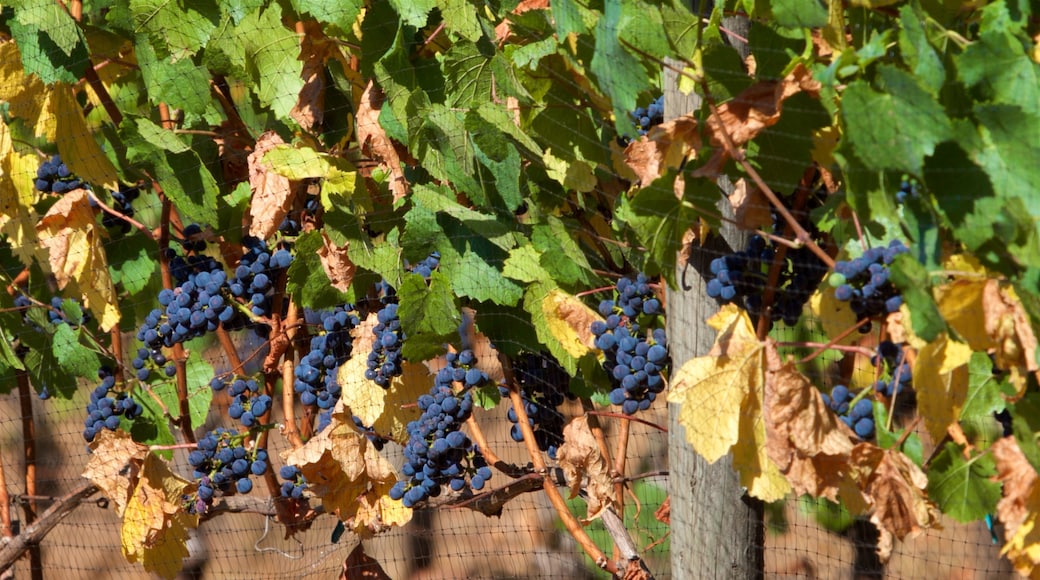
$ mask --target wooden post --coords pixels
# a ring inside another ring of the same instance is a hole
[[[762,503],[746,495],[732,466],[732,458],[728,455],[710,465],[692,449],[685,437],[685,429],[678,423],[679,407],[673,403],[669,407],[669,482],[671,529],[671,568],[673,576],[725,579],[747,579],[764,577],[764,532]],[[715,332],[705,323],[719,308],[705,291],[710,260],[744,246],[746,235],[727,223],[702,247],[695,248],[688,257],[688,265],[677,272],[680,288],[667,294],[669,343],[674,369],[690,358],[708,353],[715,339]],[[700,96],[696,94],[684,95],[678,91],[677,73],[665,67],[665,118],[669,119],[701,108]],[[747,19],[733,18],[725,26],[747,38],[749,23]],[[717,207],[724,216],[732,217],[731,205],[721,196]],[[730,187],[728,180],[720,180],[720,191]],[[735,47],[746,55],[747,46]]]

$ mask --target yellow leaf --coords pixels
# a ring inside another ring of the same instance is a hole
[[[741,484],[748,489],[750,495],[766,502],[782,500],[791,489],[790,484],[773,461],[768,455],[762,400],[763,394],[763,383],[760,379],[752,388],[740,409],[740,425],[738,441],[733,448],[733,467],[739,472]]]
[[[836,299],[833,289],[825,285],[814,293],[810,300],[810,308],[815,318],[822,327],[823,334],[828,337],[837,336],[855,324],[857,320],[848,303]],[[837,343],[843,345],[850,345],[856,342],[861,336],[857,333],[852,333]]]
[[[72,172],[86,182],[101,186],[111,191],[118,191],[119,183],[117,171],[97,142],[86,123],[79,104],[74,97],[70,89],[62,84],[51,87],[52,95],[48,108],[56,119],[55,140],[62,158]]]
[[[414,404],[418,397],[429,392],[431,382],[429,369],[423,364],[404,362],[402,366],[402,375],[393,378],[389,389],[384,389],[364,376],[367,366],[366,358],[362,356],[353,356],[337,370],[337,381],[344,388],[336,411],[342,411],[344,406],[361,419],[363,425],[370,427],[379,434],[388,435],[396,441],[407,441],[407,423],[417,419],[422,414]],[[377,323],[376,314],[372,314],[352,331],[354,338],[352,352],[369,352],[374,340],[373,329]]]
[[[82,296],[85,306],[90,309],[98,320],[103,330],[108,331],[118,323],[120,316],[115,289],[110,276],[105,252],[101,238],[103,234],[97,226],[94,213],[90,207],[87,191],[82,188],[67,193],[53,205],[37,226],[41,245],[48,251],[48,262],[60,289],[71,288]]]
[[[0,102],[8,103],[8,111],[11,116],[22,119],[27,126],[35,128],[35,135],[44,137],[53,142],[53,124],[50,120],[44,121],[41,127],[41,117],[49,117],[52,121],[54,116],[44,113],[51,89],[47,87],[35,76],[25,76],[20,53],[16,43],[9,41],[0,44]]]
[[[595,320],[601,320],[599,314],[587,306],[579,299],[558,289],[554,289],[543,299],[542,306],[550,332],[560,343],[567,353],[576,359],[581,357],[594,348],[594,337],[591,332],[590,325]]]
[[[961,411],[967,398],[968,384],[968,372],[967,365],[972,352],[971,348],[964,344],[950,339],[944,334],[934,341],[919,349],[912,371],[913,384],[917,395],[917,403],[920,414],[924,419],[926,428],[934,441],[939,441],[944,437],[949,426],[959,420]]]
[[[983,290],[987,283],[986,279],[960,279],[935,289],[936,302],[939,310],[947,322],[974,351],[985,351],[996,345],[986,330],[986,319],[983,315]]]
[[[140,562],[145,569],[164,578],[174,578],[183,567],[182,560],[189,554],[186,545],[189,529],[198,527],[198,516],[189,514],[182,504],[182,497],[193,493],[195,485],[173,474],[166,463],[153,454],[149,454],[145,459],[137,485],[126,507],[121,533],[123,553],[129,562]]]
[[[33,179],[39,159],[33,155],[25,155],[13,148],[13,143],[8,126],[0,118],[0,232],[7,236],[13,251],[25,266],[32,264],[40,245],[35,232],[35,226],[39,219],[33,205],[36,196]]]
[[[1003,496],[997,505],[997,515],[1004,528],[1006,542],[1000,553],[1007,556],[1018,573],[1033,578],[1040,576],[1040,530],[1037,519],[1040,512],[1040,487],[1037,473],[1028,461],[1015,439],[1008,437],[997,441],[991,448],[997,470],[997,478],[1003,485]]]
[[[709,355],[688,360],[675,374],[669,387],[668,402],[681,404],[680,422],[685,428],[687,441],[708,461],[713,463],[726,454],[739,438],[740,432],[741,406],[750,393],[761,386],[764,372],[764,350],[756,338],[745,313],[725,307],[707,323],[720,331],[714,347]]]

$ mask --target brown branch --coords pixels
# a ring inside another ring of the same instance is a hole
[[[606,411],[587,411],[587,414],[594,416],[608,417],[622,419],[627,419],[630,421],[646,425],[662,432],[668,433],[668,428],[656,424],[633,416],[628,416],[623,414]]]
[[[509,397],[517,417],[517,422],[524,436],[524,441],[536,473],[543,475],[543,489],[567,531],[599,567],[615,575],[618,573],[618,569],[595,544],[569,509],[562,495],[548,474],[545,463],[534,436],[508,357],[500,353],[505,381],[509,391]]]
[[[514,478],[522,478],[530,473],[527,469],[511,464],[505,462],[493,452],[482,430],[472,414],[465,420],[471,437],[474,441],[488,463],[503,473]]]
[[[18,389],[22,426],[23,452],[25,464],[25,494],[31,496],[36,495],[36,445],[35,426],[32,405],[32,392],[28,372],[24,369],[16,371],[16,378]],[[35,579],[42,578],[42,555],[38,545],[29,548],[31,576]],[[36,502],[31,500],[23,504],[24,520],[27,525],[32,524],[36,519]]]
[[[88,481],[84,481],[70,493],[57,500],[52,506],[42,513],[35,523],[28,526],[17,536],[9,540],[4,539],[0,545],[0,573],[6,572],[25,552],[37,548],[45,536],[86,498],[97,492],[98,488],[92,483]]]
[[[124,221],[136,229],[140,231],[150,239],[154,241],[157,239],[153,231],[142,223],[129,216],[110,207],[98,196],[90,193],[90,197],[103,211],[116,217]]]
[[[617,480],[625,471],[628,444],[631,430],[631,422],[627,417],[620,420],[620,429],[614,461],[610,475],[615,480],[614,485],[615,499],[618,511],[624,514],[624,499],[626,486],[625,482]],[[633,559],[627,556],[635,553],[633,545],[631,551],[626,551],[627,547],[615,541],[613,552],[614,559],[618,560],[621,555],[627,560]],[[606,517],[603,522],[607,524]],[[622,522],[621,527],[625,528]]]
[[[183,344],[175,343],[172,348],[172,356],[176,370],[176,387],[179,405],[179,426],[185,441],[191,443],[196,442],[191,422],[186,369],[186,358]],[[173,210],[172,203],[169,198],[165,196],[160,185],[154,179],[152,183],[154,191],[158,194],[162,202],[158,245],[159,249],[160,266],[163,288],[173,290],[173,280],[170,268],[168,251],[170,240],[170,226]]]
[[[284,420],[284,426],[282,430],[282,434],[290,443],[294,449],[298,449],[304,445],[295,418],[295,406],[294,389],[290,387],[294,381],[294,366],[292,360],[287,359],[283,362],[282,373],[283,386],[282,401]]]
[[[0,441],[0,536],[7,537],[11,537],[14,535],[10,511],[10,497],[7,488],[6,477],[3,464],[2,441]]]
[[[541,490],[544,485],[543,481],[544,477],[538,474],[528,473],[512,481],[501,487],[469,497],[452,498],[442,503],[430,505],[434,508],[455,509],[466,508],[483,514],[487,516],[500,516],[503,508],[509,501],[523,494]]]

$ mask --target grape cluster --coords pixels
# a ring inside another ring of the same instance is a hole
[[[875,366],[883,364],[887,369],[888,380],[880,379],[875,382],[874,389],[877,393],[889,399],[898,396],[912,393],[912,371],[906,359],[904,350],[898,345],[890,341],[882,341],[878,346],[878,354],[872,358],[872,362]]]
[[[899,291],[890,280],[888,267],[894,260],[897,255],[908,252],[908,248],[900,240],[892,240],[887,247],[876,247],[868,249],[863,255],[850,261],[839,261],[835,263],[834,272],[829,281],[835,288],[835,298],[840,301],[848,302],[853,313],[859,318],[870,318],[898,311],[903,302]],[[869,332],[871,324],[866,321],[860,328],[860,332]]]
[[[405,337],[401,327],[398,312],[398,305],[395,301],[383,304],[382,308],[377,312],[377,323],[373,330],[375,337],[372,348],[367,360],[366,378],[373,381],[384,389],[389,388],[392,378],[402,373],[402,363],[401,350]]]
[[[268,463],[268,452],[264,449],[247,450],[243,445],[245,439],[234,430],[219,428],[208,433],[198,441],[196,449],[189,453],[188,462],[194,468],[193,478],[199,482],[195,497],[186,498],[190,513],[199,514],[206,513],[217,490],[227,494],[231,489],[233,483],[237,493],[249,493],[253,486],[250,475],[261,475],[266,471]]]
[[[472,389],[492,384],[488,376],[473,365],[475,358],[471,350],[465,350],[457,354],[453,353],[446,355],[447,365],[438,372],[430,393],[420,397],[417,404],[423,415],[407,425],[409,440],[404,449],[405,461],[402,472],[406,478],[397,482],[388,493],[392,499],[401,500],[406,507],[412,507],[428,497],[438,497],[444,484],[454,491],[460,491],[468,485],[475,490],[481,490],[493,474],[480,451],[460,429],[463,423],[471,416],[473,406]]]
[[[440,253],[435,251],[422,261],[410,267],[410,272],[421,275],[428,280],[432,276],[432,272],[439,266],[441,257]]]
[[[62,194],[75,189],[83,187],[83,182],[75,176],[61,159],[60,155],[53,155],[50,159],[42,162],[38,168],[34,186],[40,192],[50,192]]]
[[[140,196],[140,189],[136,186],[128,186],[120,185],[120,190],[111,192],[113,200],[113,209],[127,217],[134,217],[134,209],[132,203]],[[120,228],[125,233],[130,231],[131,225],[124,219],[104,211],[102,218],[102,224],[107,228],[111,229]],[[91,200],[93,205],[93,196]]]
[[[98,370],[98,376],[101,382],[92,392],[86,409],[87,415],[83,437],[88,443],[93,441],[97,434],[104,429],[114,431],[118,428],[121,416],[126,417],[129,421],[139,417],[143,412],[143,408],[125,393],[119,392],[112,397],[108,396],[115,388],[116,380],[112,370],[106,366]]]
[[[239,421],[248,429],[256,425],[259,418],[270,410],[272,405],[272,400],[270,396],[265,394],[259,394],[260,387],[256,380],[246,377],[237,377],[227,381],[219,376],[213,378],[209,384],[214,391],[220,391],[227,388],[231,401],[228,411],[230,417]]]
[[[851,405],[855,395],[849,391],[847,386],[839,384],[832,388],[831,393],[822,395],[824,401],[831,410],[835,412],[844,423],[854,430],[857,436],[865,440],[873,438],[875,431],[875,426],[873,416],[873,407],[870,399],[862,398]]]
[[[743,308],[755,319],[762,313],[762,297],[767,286],[769,272],[776,255],[776,249],[763,236],[755,235],[749,238],[747,246],[744,250],[712,260],[710,270],[713,276],[707,283],[706,291],[709,296],[724,302],[742,301]],[[798,323],[804,306],[819,285],[827,271],[825,266],[814,253],[803,247],[798,249],[787,249],[784,262],[778,275],[775,297],[770,316],[773,321],[781,320],[790,327]]]
[[[353,416],[352,419],[355,425],[365,436],[377,451],[381,451],[385,445],[389,440],[380,436],[377,432],[375,432],[373,427],[366,426],[361,418],[357,416]],[[319,428],[319,432],[323,429]]]
[[[306,480],[303,476],[298,467],[291,465],[285,465],[280,468],[279,473],[280,477],[285,481],[281,485],[281,496],[293,499],[301,499],[306,488]]]
[[[348,360],[352,351],[352,338],[349,332],[359,324],[359,319],[352,304],[347,304],[325,311],[305,313],[305,318],[317,318],[320,322],[321,326],[318,334],[310,339],[310,351],[300,361],[295,370],[294,391],[299,395],[301,403],[305,405],[316,405],[323,410],[333,409],[340,396],[341,388],[337,381],[337,368]]]
[[[919,196],[918,187],[918,182],[914,179],[906,175],[904,175],[901,181],[900,187],[896,194],[896,199],[897,203],[902,204],[906,203],[908,200],[916,198]]]
[[[550,458],[555,459],[558,448],[563,442],[564,415],[556,409],[568,398],[573,399],[574,395],[568,391],[570,377],[550,353],[523,353],[512,361],[512,370],[520,390],[520,395],[537,444],[540,450],[547,452]],[[523,442],[523,434],[518,423],[517,413],[513,407],[507,411],[507,417],[513,424],[509,434],[515,442]],[[502,397],[508,397],[509,391],[505,386],[499,386]]]
[[[292,210],[283,219],[279,226],[278,230],[282,235],[291,237],[299,235],[301,231],[301,213],[297,210]],[[306,199],[304,207],[305,214],[313,215],[319,211],[320,207],[320,203],[318,197],[309,195]]]
[[[641,272],[635,279],[621,278],[616,286],[616,299],[601,301],[599,311],[606,319],[592,322],[590,329],[595,337],[595,346],[604,352],[603,367],[610,376],[613,387],[609,395],[612,404],[620,405],[624,414],[631,415],[638,411],[648,409],[664,389],[665,383],[662,374],[670,363],[665,330],[659,327],[662,317],[661,306],[645,276]],[[640,326],[640,320],[653,330],[643,331]]]
[[[638,107],[631,113],[638,126],[637,128],[640,136],[646,135],[651,128],[664,122],[664,96],[662,95],[649,104],[647,107]]]
[[[291,265],[293,257],[287,248],[280,248],[271,253],[265,241],[249,236],[243,240],[246,250],[237,267],[233,278],[229,280],[229,288],[234,297],[247,301],[252,313],[257,316],[270,316],[272,312],[272,297],[274,293],[274,284],[277,277]]]
[[[150,358],[154,365],[165,366],[165,371],[168,376],[175,374],[175,369],[162,353],[162,348],[186,341],[217,329],[220,324],[230,322],[237,312],[224,296],[226,276],[221,265],[214,259],[202,256],[190,256],[171,260],[171,272],[177,275],[178,286],[173,289],[164,289],[159,293],[158,300],[161,307],[150,311],[136,336],[144,345],[132,363],[139,380],[146,381],[151,374],[146,359]]]

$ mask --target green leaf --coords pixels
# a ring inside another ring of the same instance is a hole
[[[265,9],[246,17],[236,30],[236,37],[246,55],[246,68],[258,87],[257,95],[261,102],[269,107],[280,119],[286,119],[298,100],[300,92],[304,85],[300,55],[300,40],[297,34],[283,26],[281,9],[278,3],[272,3]]]
[[[18,46],[25,74],[37,75],[44,83],[49,85],[57,82],[74,83],[81,77],[89,61],[87,48],[81,32],[72,19],[58,4],[44,4],[18,10],[16,18],[7,21],[11,34]],[[35,22],[39,18],[46,21],[54,18],[55,11],[59,11],[66,16],[47,24]],[[67,52],[58,44],[67,45],[70,39],[79,40],[72,45],[71,51]],[[72,29],[68,28],[64,21],[65,17],[72,22]],[[40,26],[53,26],[50,34]]]
[[[342,31],[346,32],[351,30],[364,5],[363,0],[292,0],[291,4],[296,12],[302,14],[308,14],[320,21],[336,25]]]
[[[579,231],[578,225],[573,222],[569,223],[553,216],[544,216],[545,223],[535,225],[532,230],[531,239],[535,249],[540,253],[540,266],[559,284],[571,286],[593,284],[596,277],[585,253],[573,236]]]
[[[482,37],[483,33],[479,16],[480,11],[477,6],[467,0],[437,0],[437,4],[440,9],[443,20],[448,31],[457,34],[463,38],[475,42]]]
[[[152,278],[159,272],[158,263],[151,252],[154,251],[154,242],[142,236],[134,235],[124,237],[119,243],[106,246],[106,251],[110,266],[110,270],[114,284],[121,284],[123,289],[132,296],[138,294],[146,288]]]
[[[884,449],[892,449],[902,436],[905,429],[901,430],[890,431],[887,426],[889,419],[887,410],[881,402],[874,402],[874,411],[877,441],[878,446]],[[911,433],[904,441],[900,449],[906,455],[917,465],[922,465],[924,460],[923,455],[923,447],[919,436],[915,433]]]
[[[430,11],[436,8],[436,0],[390,0],[389,2],[401,17],[402,21],[409,25],[417,28],[421,28],[426,25],[428,15]]]
[[[955,57],[958,77],[967,87],[976,89],[983,100],[1010,106],[1016,105],[1029,114],[1040,115],[1040,64],[1035,62],[1026,49],[1027,44],[1015,33],[1021,30],[1010,18],[1005,2],[996,2],[982,8],[982,26],[978,39],[967,46],[961,54]]]
[[[979,146],[969,151],[975,161],[986,170],[994,191],[1003,199],[1021,198],[1034,221],[1040,217],[1040,173],[1034,169],[1035,160],[1040,158],[1040,116],[1027,114],[1016,106],[1002,105],[977,105],[974,112],[979,121]]]
[[[595,36],[595,50],[590,67],[598,80],[599,88],[611,99],[617,131],[622,135],[637,135],[636,128],[629,113],[636,108],[638,95],[649,88],[649,78],[641,63],[621,45],[618,38],[624,3],[620,0],[605,0],[604,14],[598,23]]]
[[[458,338],[458,329],[462,321],[460,311],[455,302],[448,279],[439,271],[434,271],[428,285],[422,276],[411,274],[405,275],[398,290],[399,301],[399,315],[406,338],[402,347],[402,356],[406,359],[414,361],[422,361],[445,352],[445,345]]]
[[[321,264],[318,251],[323,245],[321,231],[311,231],[300,234],[296,241],[296,253],[293,261],[288,270],[286,291],[296,296],[301,304],[313,309],[329,308],[348,301],[346,296],[332,286]]]
[[[905,5],[900,8],[900,30],[898,43],[901,54],[914,75],[931,94],[938,95],[944,84],[946,75],[944,66],[941,59],[929,42],[923,23],[911,5]]]
[[[94,351],[80,343],[79,331],[75,330],[68,324],[57,324],[53,338],[52,349],[55,358],[64,370],[70,374],[82,377],[96,377],[97,372],[101,365],[97,355]]]
[[[78,301],[70,298],[62,299],[61,310],[67,323],[73,326],[78,326],[83,323],[84,315],[83,309]]]
[[[173,108],[184,110],[188,114],[202,116],[211,113],[213,122],[219,123],[219,118],[212,104],[211,92],[199,90],[198,87],[209,85],[210,73],[206,68],[195,65],[191,59],[183,59],[172,62],[167,58],[159,57],[151,44],[143,37],[138,37],[135,46],[135,52],[149,100],[154,105],[164,103]],[[162,136],[163,129],[156,126],[156,130],[140,129],[143,137],[161,141],[162,147],[174,151],[181,152],[185,147],[183,141],[168,131]]]
[[[818,0],[775,0],[769,3],[770,7],[778,25],[788,28],[816,28],[825,26],[828,22],[828,10],[826,5]]]
[[[909,307],[912,327],[915,333],[924,340],[929,342],[935,339],[939,333],[946,330],[946,324],[929,290],[930,284],[927,271],[924,266],[915,259],[906,254],[900,254],[895,259],[890,268],[892,282],[901,290],[905,302]]]
[[[977,455],[969,460],[964,459],[961,446],[951,442],[947,442],[940,453],[932,459],[928,471],[928,496],[937,503],[943,513],[962,523],[979,520],[995,511],[997,502],[1001,499],[1001,484],[991,479],[997,474],[992,456],[988,454]]]
[[[539,263],[543,254],[530,244],[526,244],[513,249],[505,263],[502,272],[504,276],[523,282],[531,282],[548,281],[552,279],[551,274]]]
[[[0,363],[11,369],[22,370],[26,369],[20,358],[16,355],[6,331],[0,325]]]
[[[757,147],[752,161],[773,191],[793,192],[798,185],[806,167],[812,165],[812,151],[814,144],[814,135],[818,130],[830,125],[830,116],[823,107],[818,99],[814,99],[802,91],[785,100],[783,113],[778,122],[761,133],[755,140]]]
[[[1040,393],[1035,392],[1029,392],[1022,398],[1008,407],[1012,416],[1012,428],[1013,434],[1018,443],[1020,448],[1033,468],[1040,471],[1040,446],[1037,445],[1037,441],[1040,436]]]
[[[172,131],[161,127],[145,117],[138,117],[133,119],[138,133],[146,142],[163,150],[175,153],[183,153],[191,150],[190,145],[186,143]]]
[[[503,276],[500,270],[483,258],[480,252],[474,250],[474,246],[479,244],[479,238],[471,240],[455,238],[454,246],[438,247],[442,255],[440,269],[450,278],[451,288],[458,296],[510,306],[518,303],[523,293],[523,288]]]
[[[135,28],[134,32],[147,34],[151,45],[159,57],[175,61],[195,54],[207,41],[219,22],[219,12],[215,4],[207,2],[189,2],[185,0],[130,0],[129,7]]]
[[[660,59],[672,56],[670,43],[667,35],[661,10],[656,5],[640,0],[630,0],[621,3],[621,14],[618,25],[617,35],[619,39],[643,52]]]
[[[920,174],[925,157],[932,154],[936,145],[952,136],[951,124],[943,109],[912,75],[889,65],[880,65],[878,70],[880,92],[873,89],[863,80],[852,81],[843,93],[841,118],[844,126],[844,134],[860,159],[869,169],[903,171]]]

